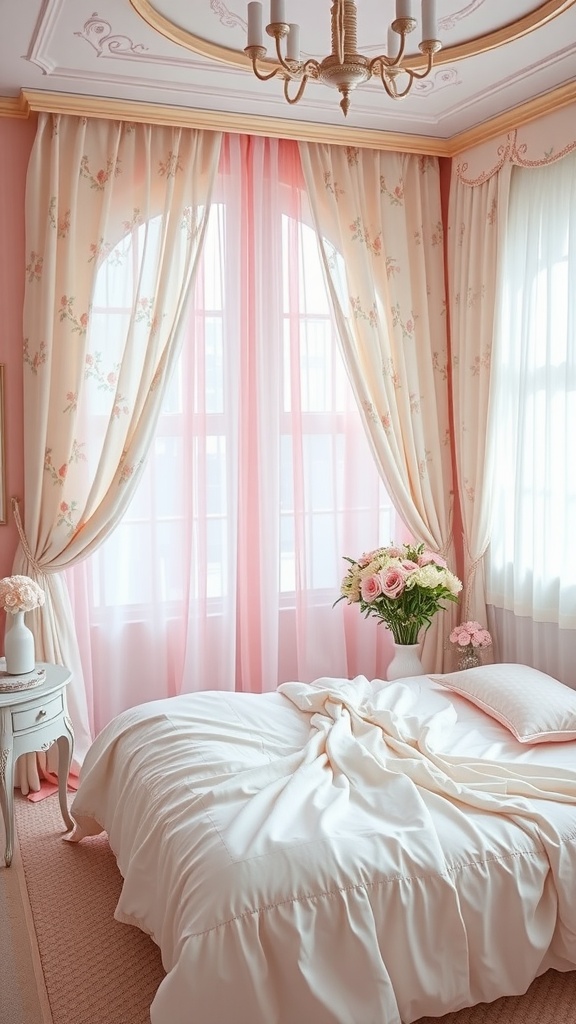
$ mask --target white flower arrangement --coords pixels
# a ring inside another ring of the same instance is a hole
[[[0,579],[0,608],[4,609],[7,613],[14,614],[21,611],[26,612],[43,605],[45,601],[45,594],[41,587],[28,576],[16,575]]]

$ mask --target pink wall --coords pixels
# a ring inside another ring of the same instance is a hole
[[[23,498],[23,413],[22,390],[22,316],[25,276],[25,243],[24,208],[26,171],[36,127],[34,119],[26,120],[0,117],[0,361],[5,367],[5,426],[6,492],[8,500],[8,525],[0,525],[0,577],[10,574],[18,538],[8,499],[13,495]],[[3,633],[3,621],[0,621],[0,629]]]

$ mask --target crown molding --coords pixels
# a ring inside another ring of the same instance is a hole
[[[0,98],[0,116],[24,119],[43,112],[156,124],[200,128],[208,130],[318,142],[450,158],[548,114],[576,103],[576,80],[524,103],[477,126],[447,139],[290,120],[279,118],[195,109],[64,93],[23,90],[18,98]]]
[[[425,155],[447,156],[446,141],[432,137],[380,131],[245,114],[222,112],[62,93],[51,93],[42,91],[22,90],[21,99],[31,113],[45,112],[183,127],[191,127],[209,130],[320,142],[374,149],[400,151]]]
[[[548,114],[559,110],[576,102],[576,81],[573,81],[532,99],[509,110],[472,129],[463,132],[449,140],[446,155],[452,157],[509,132]]]
[[[0,97],[0,117],[6,117],[26,119],[29,117],[31,112],[28,106],[23,100],[22,93],[17,97]]]

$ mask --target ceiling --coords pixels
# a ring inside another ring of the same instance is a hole
[[[208,112],[225,126],[227,119],[252,130],[255,123],[282,125],[287,134],[299,133],[313,125],[344,140],[349,133],[398,133],[409,138],[443,141],[474,136],[482,126],[502,123],[509,111],[526,110],[526,120],[552,105],[576,101],[576,0],[499,0],[437,0],[438,36],[443,44],[429,78],[416,83],[408,96],[398,102],[389,98],[377,78],[351,93],[351,106],[346,119],[339,108],[339,92],[320,83],[310,81],[300,102],[290,107],[283,98],[283,81],[260,82],[254,76],[245,57],[247,6],[242,0],[21,0],[0,0],[0,112],[7,113],[20,95],[56,94],[63,100],[69,96],[91,98],[91,109],[115,100],[129,107],[142,103],[173,109],[185,120],[194,112]],[[330,52],[330,0],[285,0],[288,20],[299,23],[302,56],[321,59]],[[369,58],[386,52],[388,25],[394,16],[395,0],[358,0],[358,50]],[[409,37],[408,52],[412,66],[421,66],[418,29]],[[263,0],[264,23],[269,20],[268,0]],[[417,18],[420,13],[420,0],[413,0]]]

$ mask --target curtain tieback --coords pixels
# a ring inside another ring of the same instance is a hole
[[[25,534],[20,514],[19,501],[18,497],[11,497],[11,503],[13,514],[20,540],[22,548],[29,562],[34,570],[38,575],[45,576],[47,575],[43,569],[36,560],[32,553]]]

